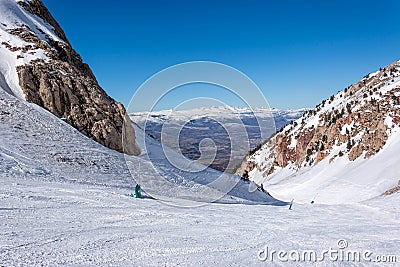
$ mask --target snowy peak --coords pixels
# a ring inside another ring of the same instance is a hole
[[[226,106],[213,106],[209,107],[205,107],[183,110],[167,110],[147,112],[139,112],[131,113],[130,116],[132,120],[140,125],[147,121],[160,122],[168,120],[183,121],[187,121],[195,119],[204,118],[227,119],[241,117],[239,118],[252,117],[269,118],[273,117],[288,121],[289,122],[300,117],[305,112],[309,109],[306,108],[289,110],[284,110],[273,108],[255,108]]]
[[[36,15],[30,13],[22,6],[30,7],[30,2],[26,1],[4,0],[0,0],[0,53],[2,60],[0,63],[0,84],[7,92],[25,100],[25,96],[19,84],[19,80],[16,71],[16,67],[26,64],[34,60],[42,59],[48,62],[48,57],[46,56],[42,46],[37,44],[43,42],[47,43],[49,39],[57,41],[62,41],[55,33],[52,26]],[[36,6],[42,2],[34,1]]]
[[[0,55],[2,59],[0,63],[0,87],[10,94],[43,107],[58,117],[63,119],[84,134],[92,138],[101,144],[112,149],[129,154],[139,154],[135,142],[135,133],[123,106],[108,96],[98,83],[88,65],[82,62],[80,55],[72,48],[63,31],[47,9],[40,0],[19,1],[11,0],[0,0]]]
[[[266,186],[273,181],[280,183],[281,179],[293,182],[297,180],[312,182],[317,185],[324,178],[324,186],[330,183],[337,183],[339,179],[348,183],[359,184],[360,174],[366,183],[367,189],[374,192],[365,193],[354,200],[360,200],[380,194],[395,186],[400,178],[400,172],[395,170],[400,162],[393,159],[385,160],[385,156],[390,155],[389,151],[400,148],[398,141],[400,133],[400,62],[396,61],[388,66],[366,76],[359,82],[330,97],[281,130],[256,152],[247,158],[239,171],[240,174]],[[379,172],[370,172],[365,174],[344,171],[354,169],[367,162],[371,166],[375,164],[374,168],[385,167]],[[322,188],[311,189],[303,184],[303,188],[297,188],[285,196],[304,198],[311,197],[303,192],[309,189],[314,195]],[[313,173],[313,177],[305,178]],[[345,191],[341,197],[345,199]],[[337,177],[343,171],[343,176]],[[270,190],[275,190],[273,185]],[[294,186],[288,183],[288,187]],[[313,172],[318,170],[317,175]]]
[[[45,6],[43,4],[41,0],[25,0],[23,1],[17,1],[19,5],[32,14],[42,19],[45,24],[47,24],[51,27],[45,27],[49,29],[49,33],[45,32],[46,36],[46,39],[52,38],[55,41],[61,41],[61,40],[67,43],[69,43],[64,32],[61,28],[60,26],[52,16]],[[40,33],[43,33],[43,29],[40,31],[39,29]],[[38,26],[41,27],[41,25]]]

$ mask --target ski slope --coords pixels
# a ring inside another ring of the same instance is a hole
[[[201,265],[246,266],[299,266],[299,262],[258,261],[257,252],[267,246],[272,249],[298,250],[313,249],[317,251],[336,247],[337,240],[344,239],[349,243],[349,249],[356,250],[370,249],[376,255],[395,255],[399,252],[400,236],[398,207],[394,206],[400,200],[398,195],[383,198],[363,204],[351,205],[294,205],[291,211],[284,206],[229,204],[215,204],[189,209],[184,209],[162,204],[150,199],[134,199],[123,194],[131,191],[90,184],[20,180],[16,181],[9,178],[3,179],[0,191],[0,223],[1,227],[0,258],[1,264],[7,266],[23,265],[28,266],[40,265],[49,266],[61,265],[74,266],[197,266]],[[332,262],[328,260],[320,263],[300,263],[303,266],[375,266],[369,262]],[[378,266],[397,266],[394,264],[374,264]]]
[[[82,134],[50,113],[35,105],[18,99],[8,94],[4,90],[0,90],[1,108],[1,127],[0,154],[2,161],[0,173],[4,175],[20,175],[45,180],[100,184],[121,188],[133,188],[139,178],[143,188],[154,195],[167,201],[172,201],[178,199],[185,199],[189,202],[207,201],[215,201],[239,203],[244,202],[265,203],[282,205],[283,203],[272,198],[257,190],[252,193],[249,192],[249,185],[233,175],[226,175],[198,164],[194,164],[170,149],[170,156],[178,159],[193,168],[189,171],[181,170],[171,165],[161,152],[161,146],[157,142],[145,136],[137,129],[139,141],[145,138],[150,144],[148,153],[142,145],[142,157],[125,156],[120,153],[105,148]],[[208,185],[221,177],[227,181],[231,181],[232,191],[223,184]],[[227,190],[231,191],[228,196],[224,196]],[[196,168],[202,172],[192,172]],[[164,180],[171,181],[163,184]]]
[[[126,156],[105,148],[38,106],[25,102],[15,68],[36,59],[48,60],[42,49],[18,50],[13,51],[0,44],[0,266],[196,266],[200,265],[249,266],[282,265],[341,266],[344,262],[327,260],[321,263],[266,261],[258,260],[258,252],[266,247],[277,250],[314,250],[319,253],[331,247],[336,248],[339,238],[348,241],[350,249],[373,251],[371,259],[380,255],[396,255],[399,262],[400,233],[399,194],[381,196],[359,203],[323,206],[319,200],[314,204],[295,204],[290,211],[286,203],[272,198],[234,176],[211,170],[178,154],[173,150],[165,148],[136,128],[136,137],[143,153],[138,157]],[[0,42],[9,43],[18,48],[30,45],[9,32],[16,27],[26,25],[44,42],[49,38],[62,42],[47,23],[16,5],[19,0],[0,0]],[[137,181],[145,191],[143,199],[135,199],[129,196],[134,190]],[[366,261],[345,263],[347,266],[374,265]],[[277,188],[276,192],[282,192],[288,188]]]
[[[337,248],[337,239],[345,239],[353,250],[371,249],[375,255],[396,255],[399,250],[400,238],[399,222],[399,194],[377,198],[364,203],[326,206],[319,204],[294,204],[291,210],[283,203],[270,198],[259,191],[248,193],[248,184],[239,183],[228,195],[211,204],[200,201],[197,191],[211,198],[221,188],[216,185],[204,186],[221,173],[206,169],[196,176],[184,171],[175,171],[167,160],[160,156],[160,145],[152,139],[148,139],[140,157],[128,157],[126,163],[123,155],[103,147],[84,136],[62,121],[37,106],[18,99],[0,90],[0,218],[0,264],[6,266],[47,266],[64,265],[85,266],[89,265],[138,266],[219,265],[242,266],[246,265],[263,266],[272,262],[261,262],[256,254],[267,246],[271,249],[300,250],[311,249],[321,251],[330,247]],[[129,171],[129,165],[144,189],[157,182],[154,166],[165,171],[170,182],[176,183],[160,195],[162,202],[152,198],[136,199],[129,196],[133,191],[135,183]],[[308,264],[311,266],[338,266],[344,263],[327,261]],[[186,159],[177,157],[173,162],[181,164],[190,163]],[[299,265],[295,262],[283,263],[275,260],[274,265]],[[138,134],[138,143],[143,144],[148,137]],[[171,149],[166,155],[177,156]],[[199,170],[200,165],[187,165]],[[352,261],[348,266],[361,266]],[[193,208],[181,208],[186,205]]]

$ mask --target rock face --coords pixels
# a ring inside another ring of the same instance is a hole
[[[87,64],[83,63],[81,58],[70,45],[63,31],[40,0],[32,0],[17,2],[25,10],[37,16],[50,25],[60,40],[55,40],[49,36],[42,38],[26,25],[21,25],[8,32],[18,36],[29,45],[22,47],[13,47],[9,44],[9,49],[20,50],[26,52],[30,50],[39,49],[43,50],[46,58],[39,58],[17,66],[19,84],[25,96],[25,100],[32,102],[46,109],[57,116],[63,119],[84,134],[105,146],[112,149],[129,154],[138,154],[139,151],[135,143],[135,133],[125,109],[121,104],[110,98],[99,85],[95,77]]]
[[[359,82],[330,97],[295,121],[277,133],[257,151],[246,158],[236,174],[262,184],[279,172],[286,170],[289,175],[296,175],[296,172],[311,168],[327,158],[330,164],[342,157],[347,158],[349,162],[368,159],[381,151],[390,136],[400,125],[400,61],[397,61],[374,73],[366,76]]]
[[[398,185],[395,187],[388,190],[383,194],[385,195],[389,195],[394,194],[400,192],[400,179],[398,182]]]

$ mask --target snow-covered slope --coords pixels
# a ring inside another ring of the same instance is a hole
[[[126,156],[103,147],[80,133],[48,112],[33,104],[29,104],[10,95],[1,89],[0,94],[0,158],[0,176],[48,181],[56,181],[75,182],[87,184],[103,184],[107,186],[132,189],[136,182],[133,177],[141,182],[143,189],[152,195],[168,200],[175,201],[179,198],[190,201],[209,201],[217,196],[221,196],[220,202],[239,203],[243,202],[279,204],[279,202],[265,195],[259,191],[249,193],[249,184],[239,180],[239,176],[225,175],[225,179],[238,183],[225,198],[223,195],[224,185],[217,185],[213,186],[212,181],[219,179],[222,173],[197,164],[191,164],[191,171],[180,170],[171,165],[168,160],[162,156],[160,144],[154,140],[147,140],[152,145],[142,149],[141,157]],[[138,129],[138,139],[148,138]],[[172,150],[169,156],[178,158],[181,156]],[[168,179],[172,183],[166,184],[156,182]],[[202,170],[195,173],[196,168]]]
[[[246,159],[244,172],[252,180],[261,185],[275,197],[289,201],[293,199],[300,202],[339,203],[357,202],[375,197],[396,186],[400,180],[400,159],[399,155],[400,148],[400,62],[396,61],[386,67],[366,76],[359,82],[332,96],[304,114],[301,118],[284,128],[259,150]]]
[[[400,213],[396,204],[400,201],[399,194],[381,197],[358,205],[293,205],[292,210],[280,205],[246,205],[251,204],[280,204],[258,191],[252,194],[247,194],[248,184],[239,184],[234,193],[223,198],[217,203],[189,209],[171,206],[151,198],[137,199],[127,196],[133,192],[135,182],[126,165],[134,165],[133,176],[142,182],[143,189],[147,190],[146,180],[151,181],[157,173],[147,158],[151,158],[156,166],[170,168],[163,158],[150,157],[159,155],[160,144],[151,139],[147,140],[149,144],[140,157],[126,156],[127,164],[123,155],[99,145],[40,107],[20,100],[0,89],[0,264],[6,266],[83,266],[94,265],[133,266],[220,265],[243,266],[263,266],[270,264],[281,266],[299,266],[296,261],[282,262],[276,258],[261,262],[257,256],[266,246],[275,250],[313,250],[320,255],[328,248],[338,249],[338,239],[347,240],[350,249],[362,252],[367,249],[372,251],[370,259],[374,261],[380,256],[398,256],[400,240]],[[176,194],[186,193],[191,186],[193,180],[207,180],[219,173],[212,170],[205,170],[197,179],[194,174],[182,177],[183,173],[169,168],[169,180],[176,182]],[[314,266],[340,266],[343,262],[326,259],[320,262],[310,262]],[[359,266],[371,263],[362,259],[361,262],[345,262],[349,266]],[[138,143],[149,137],[139,133]],[[247,198],[237,197],[239,193],[246,194]],[[184,185],[186,190],[178,191]],[[140,172],[136,167],[140,163]]]
[[[308,109],[288,110],[284,110],[261,108],[252,109],[239,107],[220,106],[218,107],[207,107],[188,110],[168,110],[152,112],[141,112],[130,114],[131,119],[141,127],[149,134],[165,145],[174,149],[191,159],[196,160],[205,165],[221,171],[233,172],[246,154],[257,146],[278,129],[280,129],[292,121],[297,119]]]
[[[123,105],[110,98],[99,85],[88,65],[84,63],[79,55],[72,47],[61,28],[44,5],[41,0],[0,0],[0,85],[6,92],[17,97],[41,106],[60,118],[64,118],[66,122],[103,145],[112,149],[129,154],[138,154],[139,152],[135,145],[135,134]],[[122,142],[123,136],[130,141]]]

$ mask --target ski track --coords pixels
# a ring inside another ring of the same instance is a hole
[[[378,254],[397,254],[400,242],[399,210],[396,206],[400,199],[399,194],[378,198],[361,203],[344,205],[294,204],[293,210],[260,192],[249,193],[247,184],[240,182],[229,195],[214,203],[192,208],[175,207],[150,198],[138,199],[127,196],[133,192],[135,183],[128,169],[123,155],[102,147],[52,115],[36,106],[17,99],[0,89],[0,198],[0,266],[53,266],[58,265],[89,266],[196,266],[200,265],[251,266],[264,266],[272,263],[257,260],[257,252],[267,245],[272,249],[314,249],[318,251],[335,247],[338,239],[346,239],[352,249],[369,249]],[[155,160],[170,180],[178,183],[175,187],[177,195],[185,188],[213,193],[216,189],[208,190],[204,184],[214,179],[218,172],[207,169],[191,176],[183,171],[175,171],[161,156]],[[145,152],[139,157],[128,157],[128,164],[141,165],[140,174],[137,168],[133,170],[135,177],[151,181],[155,174]],[[158,155],[160,146],[149,138],[149,151]],[[340,266],[340,262],[309,263],[310,266]],[[137,130],[138,139],[148,138]],[[360,263],[351,263],[347,266],[360,266]],[[289,265],[275,261],[274,265]]]
[[[370,249],[377,253],[395,254],[398,250],[400,231],[398,227],[400,221],[393,213],[385,212],[381,205],[388,201],[398,201],[398,197],[394,196],[356,205],[305,205],[295,204],[290,212],[286,206],[227,204],[211,204],[206,206],[188,209],[169,206],[150,199],[135,199],[127,196],[114,188],[101,186],[70,184],[55,182],[32,182],[28,180],[18,186],[21,190],[15,191],[15,182],[11,179],[6,179],[0,192],[2,206],[12,207],[13,209],[0,209],[1,227],[0,262],[5,265],[25,264],[30,265],[56,265],[60,264],[75,265],[106,265],[113,264],[118,266],[135,265],[158,266],[217,264],[222,262],[226,265],[266,265],[257,260],[256,252],[267,244],[274,249],[313,249],[320,250],[335,246],[338,239],[345,238],[353,249]],[[12,191],[12,196],[3,197]]]

